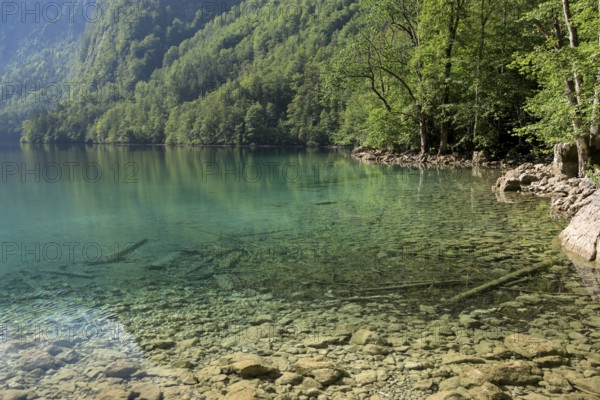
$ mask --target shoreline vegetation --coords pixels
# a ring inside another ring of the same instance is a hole
[[[501,7],[455,0],[437,4],[428,1],[406,2],[364,0],[300,1],[291,10],[287,2],[273,4],[266,14],[260,0],[234,1],[209,15],[191,0],[182,1],[175,6],[164,0],[136,1],[141,15],[133,21],[113,21],[103,14],[92,24],[82,24],[65,43],[62,35],[51,35],[41,50],[35,46],[37,31],[20,56],[12,46],[0,71],[2,82],[21,82],[6,89],[0,111],[0,129],[30,142],[59,142],[278,145],[358,145],[390,149],[401,148],[426,154],[434,151],[438,156],[484,150],[496,158],[547,148],[561,141],[576,146],[579,176],[583,176],[587,164],[597,159],[598,113],[598,5],[588,0],[532,1],[510,0]],[[66,70],[40,60],[41,51],[50,48],[60,55],[60,63],[72,66]],[[43,84],[45,77],[52,77],[57,94]],[[27,32],[27,23],[17,27]],[[33,68],[23,69],[29,60]]]

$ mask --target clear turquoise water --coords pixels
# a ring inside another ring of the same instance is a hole
[[[189,292],[190,303],[209,290],[219,290],[224,296],[240,290],[252,290],[288,300],[361,298],[378,295],[416,304],[434,304],[467,288],[543,259],[565,262],[553,240],[565,222],[550,220],[547,201],[535,199],[513,203],[499,203],[490,188],[500,172],[493,170],[424,170],[362,164],[352,159],[346,150],[216,149],[153,147],[6,145],[0,148],[2,171],[0,191],[0,237],[2,242],[0,270],[1,323],[42,318],[51,308],[70,318],[94,318],[96,309],[126,324],[141,315],[130,312],[156,297],[168,298],[169,293]],[[103,262],[134,243],[146,239],[144,244],[114,262]],[[493,292],[474,300],[482,303],[499,301],[502,294]],[[538,281],[535,290],[554,291],[551,281]],[[434,282],[432,286],[397,289],[404,284]],[[81,304],[89,315],[78,316],[74,310]]]

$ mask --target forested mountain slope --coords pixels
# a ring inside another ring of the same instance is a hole
[[[38,116],[26,125],[25,136],[26,140],[70,140],[102,142],[199,143],[235,144],[327,143],[337,119],[334,108],[322,105],[321,64],[334,55],[338,35],[350,23],[358,8],[351,0],[318,4],[310,1],[280,3],[246,2],[211,20],[191,38],[172,45],[185,34],[175,35],[152,32],[147,36],[115,43],[111,38],[109,48],[130,46],[121,61],[113,52],[103,52],[100,40],[108,31],[94,27],[92,33],[86,33],[80,59],[79,76],[97,83],[99,94],[92,99],[79,98],[63,104],[54,112]],[[92,49],[94,57],[85,56],[86,49]],[[108,38],[119,37],[109,31]]]
[[[86,89],[65,98],[48,111],[37,112],[23,126],[24,141],[62,141],[205,144],[364,144],[380,148],[409,149],[424,152],[464,152],[485,148],[493,154],[571,139],[572,116],[582,112],[593,115],[595,61],[598,57],[597,6],[590,0],[572,2],[572,20],[563,16],[565,0],[542,2],[538,0],[286,0],[282,1],[250,0],[217,4],[187,0],[175,3],[167,0],[107,0],[107,5],[122,12],[123,19],[107,13],[85,27],[71,69],[71,78],[86,84]],[[573,67],[579,77],[587,76],[580,97],[591,103],[574,111],[558,88],[574,77]],[[553,47],[552,38],[568,44],[569,26],[580,31],[582,44],[579,48]],[[544,104],[558,110],[558,117],[551,116]],[[552,71],[561,76],[549,81],[547,75]],[[554,22],[559,31],[548,36]],[[547,90],[555,80],[558,84]]]
[[[86,21],[82,16],[82,7],[80,3],[49,0],[27,0],[20,2],[3,2],[1,7],[0,24],[0,136],[9,135],[16,138],[20,131],[20,124],[31,112],[44,110],[53,105],[61,91],[55,86],[64,82],[69,75],[73,64],[79,40],[84,30]]]

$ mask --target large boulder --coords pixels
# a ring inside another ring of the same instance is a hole
[[[576,145],[567,143],[559,143],[554,146],[554,159],[552,165],[553,170],[557,174],[563,174],[569,177],[575,177],[578,173],[578,158]]]
[[[561,232],[559,237],[564,248],[589,261],[597,260],[597,256],[600,245],[599,241],[600,237],[600,193],[595,193],[590,196],[591,200],[588,204],[582,207],[572,219],[567,227]]]

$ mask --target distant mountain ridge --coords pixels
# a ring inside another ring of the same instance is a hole
[[[225,3],[181,1],[175,5],[166,0],[113,0],[112,7],[120,8],[132,3],[140,11],[126,20],[113,21],[108,14],[88,26],[80,38],[72,77],[89,85],[88,96],[76,95],[51,110],[34,116],[25,126],[24,139],[30,141],[61,141],[171,143],[268,144],[328,143],[336,107],[321,104],[319,64],[333,54],[337,35],[352,19],[358,8],[353,0],[282,2],[251,1]]]

